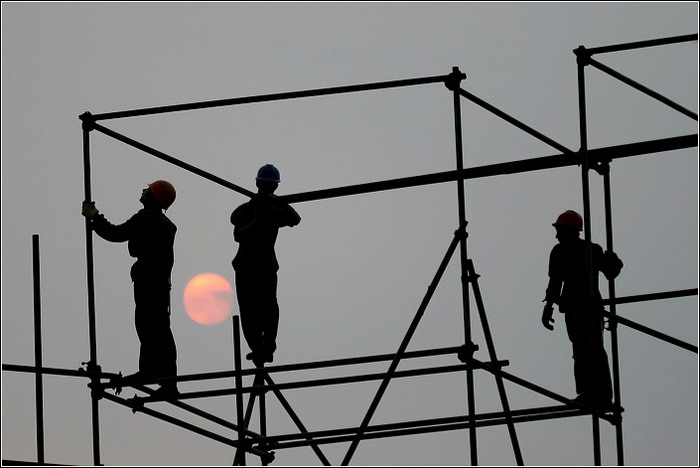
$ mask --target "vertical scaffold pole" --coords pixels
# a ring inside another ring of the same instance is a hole
[[[578,78],[579,116],[581,148],[580,147],[581,165],[582,195],[583,200],[585,244],[585,265],[587,285],[587,298],[586,305],[590,308],[593,296],[593,292],[596,282],[594,281],[592,263],[590,198],[589,175],[590,166],[588,152],[585,83],[585,71],[590,55],[582,45],[574,51],[577,56]],[[601,466],[600,433],[600,424],[597,412],[593,412],[592,416],[594,456],[594,465]]]
[[[91,377],[92,391],[91,390],[93,442],[93,459],[96,466],[101,465],[100,455],[99,410],[99,396],[95,390],[99,383],[99,368],[97,364],[96,321],[94,287],[94,265],[92,229],[87,218],[85,222],[86,244],[86,269],[88,304],[89,338],[89,358],[87,370]],[[94,120],[91,112],[86,112],[79,116],[82,122],[83,140],[84,191],[84,199],[92,202],[91,189],[90,162],[90,132],[93,128]]]
[[[243,408],[242,377],[242,369],[241,348],[240,331],[239,316],[235,315],[233,319],[234,357],[234,364],[236,373],[235,380],[235,386],[237,390],[236,395],[236,408],[238,432],[238,441],[239,443],[235,459],[236,463],[234,463],[242,466],[246,465],[245,448],[245,421]]]
[[[44,443],[44,422],[43,399],[43,380],[42,337],[41,312],[40,262],[39,236],[35,233],[32,237],[33,253],[33,287],[34,309],[34,334],[35,356],[35,366],[36,370],[35,379],[36,415],[37,420],[36,424],[37,438],[37,461],[39,465],[45,464]]]
[[[617,417],[615,422],[616,434],[617,462],[618,466],[624,466],[624,450],[622,420],[620,409],[621,405],[620,371],[619,362],[618,333],[617,334],[618,327],[617,320],[609,320],[610,331],[611,335],[611,350],[613,381],[614,410]],[[613,238],[611,180],[610,167],[607,161],[604,166],[603,178],[604,184],[605,209],[606,217],[606,246],[608,251],[614,251]],[[614,278],[608,281],[609,288],[610,312],[614,317],[616,314],[616,305],[615,300],[616,294]]]
[[[456,67],[454,67],[446,86],[453,92],[454,123],[455,137],[456,165],[458,176],[457,180],[459,221],[460,226],[466,225],[466,206],[463,150],[461,108],[460,82],[467,77]],[[472,339],[470,311],[468,262],[467,249],[467,235],[460,240],[460,255],[464,329],[465,343],[468,348],[473,349]],[[477,446],[477,439],[475,417],[474,374],[470,355],[466,360],[467,368],[466,372],[467,386],[467,403],[470,420],[469,431],[471,466],[478,465]]]
[[[262,437],[267,437],[267,416],[265,394],[265,390],[261,390],[259,396],[259,407],[260,429],[260,433]],[[259,372],[263,375],[260,377],[261,386],[265,385],[264,373],[264,369],[261,368]],[[264,466],[268,466],[269,464],[266,459],[263,458],[260,463]]]

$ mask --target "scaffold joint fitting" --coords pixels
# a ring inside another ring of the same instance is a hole
[[[577,58],[577,64],[584,66],[586,66],[590,64],[591,57],[591,53],[584,46],[580,46],[573,51]]]
[[[462,362],[465,363],[473,358],[473,354],[480,348],[474,342],[467,344],[461,346],[457,354],[458,359]]]
[[[275,452],[273,451],[268,451],[262,446],[259,448],[265,452],[265,454],[260,456],[261,462],[265,465],[267,465],[273,462],[275,458]]]
[[[468,233],[466,230],[467,224],[468,226],[468,221],[465,220],[460,226],[454,233],[454,236],[461,240],[468,238]]]
[[[94,117],[91,112],[87,111],[85,112],[79,116],[79,118],[82,122],[82,129],[85,131],[90,131],[94,130],[95,125],[95,121]]]
[[[449,90],[454,91],[459,88],[460,84],[462,80],[466,79],[466,75],[460,71],[458,67],[453,67],[453,70],[451,74],[446,77],[445,81],[445,85]]]

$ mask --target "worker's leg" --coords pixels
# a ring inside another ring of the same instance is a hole
[[[587,367],[586,353],[587,347],[585,343],[585,334],[582,333],[579,321],[577,319],[577,315],[574,311],[565,313],[565,319],[568,336],[572,345],[574,365],[574,376],[576,393],[580,395],[584,393],[587,389]]]
[[[177,351],[170,324],[170,287],[168,282],[142,280],[134,282],[134,295],[136,307],[135,314],[135,324],[140,343],[139,371],[147,376],[175,376],[177,372]]]
[[[589,404],[608,404],[612,396],[612,389],[608,359],[604,348],[602,324],[598,317],[583,313],[575,314],[571,313],[566,315],[567,332],[572,343],[574,362],[574,372],[576,384],[576,390]]]
[[[235,278],[236,294],[241,322],[241,328],[245,339],[252,353],[255,354],[262,352],[262,329],[259,308],[260,287],[259,282],[254,272],[246,271],[236,271]]]
[[[277,289],[278,279],[276,273],[270,273],[261,278],[261,283],[265,285],[262,296],[264,301],[263,310],[263,320],[261,324],[263,335],[263,350],[266,359],[272,360],[272,356],[277,349],[276,340],[278,331],[279,319],[279,307],[277,299]]]

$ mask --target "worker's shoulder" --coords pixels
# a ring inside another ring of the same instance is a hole
[[[254,212],[255,208],[251,200],[250,200],[236,207],[232,212],[230,217],[231,223],[235,224],[237,220],[239,220],[246,216],[250,216]]]
[[[144,208],[136,213],[131,219],[136,222],[143,223],[151,225],[156,224],[166,225],[172,228],[176,229],[174,222],[162,211],[158,209],[154,209]]]

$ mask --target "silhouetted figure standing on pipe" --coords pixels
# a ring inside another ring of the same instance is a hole
[[[569,210],[561,214],[553,225],[556,229],[556,237],[559,242],[551,251],[549,261],[549,282],[546,290],[545,305],[542,315],[542,323],[548,330],[553,330],[553,304],[558,304],[560,312],[564,313],[567,332],[573,348],[574,372],[577,395],[575,401],[599,410],[608,411],[612,409],[612,387],[608,360],[603,341],[602,299],[598,286],[599,271],[609,279],[613,279],[619,275],[623,265],[622,261],[611,251],[604,252],[600,245],[592,243],[591,248],[593,279],[589,294],[586,267],[586,241],[580,238],[580,233],[583,229],[583,220],[577,212]]]
[[[135,325],[140,344],[139,371],[122,379],[122,383],[127,384],[139,383],[145,379],[177,376],[177,351],[170,324],[170,305],[171,273],[174,261],[174,240],[177,228],[162,211],[168,209],[175,200],[176,194],[174,187],[168,181],[158,180],[143,190],[140,198],[143,208],[121,225],[112,225],[95,207],[94,202],[83,201],[82,214],[90,220],[90,225],[95,233],[109,242],[128,242],[128,253],[137,259],[131,268],[131,278],[133,282],[135,307]],[[178,394],[176,382],[163,382],[154,395],[167,398]]]
[[[259,169],[256,179],[258,193],[249,201],[236,208],[231,215],[230,220],[234,227],[233,236],[239,247],[232,264],[235,274],[236,293],[240,312],[242,331],[251,352],[246,357],[260,368],[266,362],[272,362],[275,350],[279,319],[279,308],[277,300],[277,289],[279,264],[276,257],[275,246],[279,228],[287,226],[292,227],[298,225],[302,219],[290,205],[281,202],[274,193],[280,182],[280,174],[275,166],[268,164]]]

